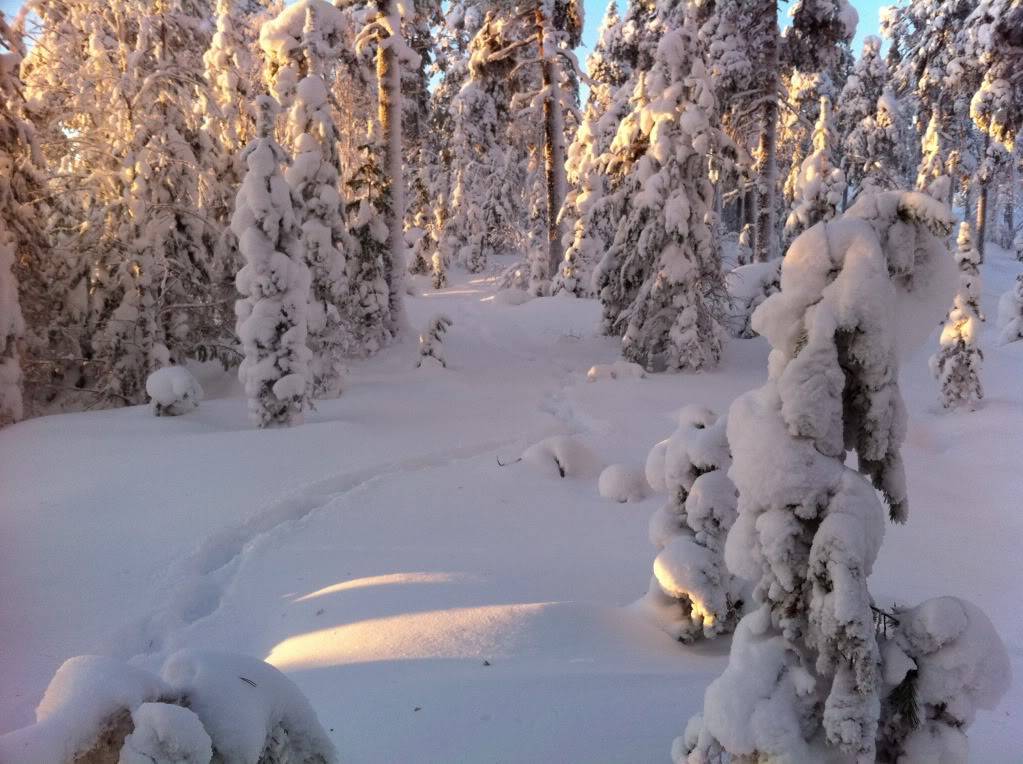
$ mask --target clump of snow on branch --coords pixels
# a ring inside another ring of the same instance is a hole
[[[687,405],[680,414],[679,427],[670,438],[654,446],[646,461],[646,479],[657,492],[668,492],[668,501],[652,517],[649,524],[650,540],[658,551],[648,592],[636,605],[674,638],[684,642],[713,637],[733,630],[741,612],[743,598],[742,585],[726,568],[724,556],[725,538],[736,517],[736,491],[727,474],[731,460],[725,435],[725,421],[707,409]]]
[[[447,316],[443,314],[437,314],[430,319],[426,328],[419,336],[419,359],[417,363],[417,368],[422,366],[430,358],[445,369],[447,365],[443,345],[443,337],[449,327],[453,325],[453,321]]]
[[[176,416],[187,413],[197,408],[203,397],[202,387],[184,366],[175,365],[161,368],[150,374],[145,383],[147,393],[150,398],[155,416]]]
[[[981,281],[979,270],[980,256],[973,244],[971,226],[967,223],[962,223],[959,230],[956,259],[960,273],[959,286],[950,312],[940,335],[940,349],[930,360],[930,367],[940,386],[939,396],[944,408],[967,407],[973,410],[984,396],[980,376],[983,354],[979,346],[980,323],[984,320],[980,311]]]

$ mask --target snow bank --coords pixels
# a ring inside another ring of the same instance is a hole
[[[156,416],[175,416],[187,413],[197,408],[204,395],[203,390],[199,383],[184,366],[173,365],[161,368],[150,374],[146,381],[146,391],[150,398],[153,410]]]
[[[580,440],[571,436],[553,436],[529,447],[521,455],[522,461],[536,468],[547,475],[561,477],[593,477],[599,473],[603,465],[594,452]]]
[[[649,486],[643,471],[628,465],[614,464],[605,468],[600,474],[598,481],[598,490],[601,497],[613,500],[621,503],[642,501],[649,494]]]

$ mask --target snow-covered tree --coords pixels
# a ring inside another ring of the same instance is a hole
[[[307,312],[308,346],[312,354],[311,370],[313,398],[335,398],[340,392],[344,368],[343,355],[351,351],[355,341],[346,322],[350,315],[347,304],[349,290],[344,253],[347,235],[339,183],[338,131],[331,111],[324,73],[328,63],[337,58],[346,35],[347,21],[341,12],[323,0],[302,0],[291,5],[262,28],[261,37],[265,60],[279,62],[278,81],[282,81],[285,72],[295,71],[303,75],[289,92],[290,104],[283,129],[284,140],[294,159],[284,174],[300,204],[298,214],[302,243],[311,281]]]
[[[960,273],[958,289],[954,299],[954,304],[943,327],[940,337],[940,349],[930,360],[930,366],[940,386],[939,395],[944,408],[975,407],[984,396],[980,376],[983,354],[978,345],[980,324],[984,320],[980,310],[981,280],[979,270],[980,256],[973,243],[970,224],[965,222],[960,225],[956,258]]]
[[[640,602],[658,625],[679,641],[688,642],[704,637],[709,638],[732,631],[741,613],[743,592],[740,582],[727,571],[724,558],[725,538],[736,517],[736,492],[726,473],[731,462],[725,432],[726,422],[702,407],[686,406],[680,414],[678,429],[670,438],[655,445],[646,461],[647,481],[656,491],[668,493],[668,502],[651,517],[649,528],[650,540],[658,551],[648,592]]]
[[[729,473],[738,490],[738,517],[728,536],[725,553],[729,571],[753,582],[753,608],[736,627],[727,668],[706,690],[703,715],[694,718],[673,747],[674,761],[785,760],[874,760],[879,751],[912,746],[913,724],[899,725],[896,696],[909,690],[903,680],[929,675],[910,705],[934,703],[927,721],[961,738],[976,705],[986,706],[1004,690],[1004,677],[978,676],[979,687],[966,688],[953,665],[923,657],[936,647],[892,652],[877,631],[867,581],[884,533],[883,497],[894,520],[905,521],[908,505],[900,448],[906,429],[906,414],[898,389],[898,356],[907,341],[923,339],[946,302],[954,275],[944,241],[952,226],[949,208],[923,193],[886,192],[862,196],[841,218],[814,226],[794,241],[782,265],[782,291],[766,299],[752,322],[772,347],[768,382],[734,401],[728,413],[728,441],[733,461]],[[966,620],[990,626],[973,608],[957,623],[932,623],[926,631],[967,634]],[[965,712],[942,717],[933,694],[944,681],[949,705]],[[943,740],[936,736],[929,760],[942,760]],[[1001,649],[996,637],[986,645],[996,663]],[[906,640],[915,641],[912,623],[899,624]],[[846,465],[848,450],[857,452],[858,470]],[[990,658],[975,653],[969,660],[982,663]]]
[[[1000,334],[999,338],[1000,344],[1006,344],[1023,339],[1023,274],[1019,274],[1013,288],[1003,294],[999,299],[998,313]]]
[[[836,214],[846,188],[846,179],[841,169],[836,166],[833,157],[833,150],[836,140],[831,114],[831,103],[827,97],[821,99],[819,116],[813,134],[813,151],[802,163],[800,171],[795,181],[793,205],[786,224],[785,233],[791,239],[819,222],[831,220]]]
[[[857,183],[860,193],[894,189],[903,185],[899,157],[902,138],[899,123],[899,109],[897,101],[891,91],[885,91],[877,102],[875,112],[862,119],[845,138],[845,161],[860,175]]]
[[[865,151],[868,140],[864,135],[866,122],[876,119],[879,115],[879,101],[887,89],[888,73],[887,66],[881,54],[881,38],[869,35],[864,41],[863,50],[838,99],[835,118],[837,134],[842,137],[842,168],[849,186],[858,190],[867,174],[867,164],[878,159],[877,155],[868,156]],[[894,156],[888,155],[887,162],[893,162]],[[872,126],[871,131],[876,130],[876,126]]]
[[[245,354],[238,375],[245,388],[251,417],[260,428],[299,422],[308,400],[310,351],[306,344],[308,299],[310,278],[302,247],[296,210],[297,202],[281,171],[287,157],[272,136],[278,104],[266,95],[256,99],[258,135],[244,150],[243,155],[248,170],[240,188],[232,223],[245,264],[239,272],[236,283],[242,298],[236,303],[237,331]]]
[[[1023,4],[1018,0],[981,0],[967,19],[968,54],[976,58],[983,69],[983,79],[972,99],[970,107],[971,116],[979,128],[1011,152],[1019,133],[1023,126],[1023,85],[1019,73],[1023,68]]]
[[[26,330],[21,308],[16,264],[20,250],[33,250],[31,259],[37,259],[42,243],[40,232],[24,194],[38,185],[33,160],[34,145],[31,125],[16,116],[21,87],[18,77],[18,69],[24,53],[18,30],[12,30],[0,11],[0,43],[8,52],[0,54],[0,427],[20,419],[23,415],[22,372],[18,344]]]
[[[928,193],[935,199],[943,202],[948,200],[950,193],[950,179],[947,173],[944,159],[946,138],[941,129],[942,120],[938,112],[932,112],[922,143],[923,152],[918,171],[916,185],[917,189]]]
[[[443,314],[437,314],[430,319],[426,328],[419,336],[419,359],[417,363],[417,368],[421,367],[428,358],[432,358],[443,367],[447,368],[446,359],[443,347],[443,337],[447,330],[453,323],[449,317]]]

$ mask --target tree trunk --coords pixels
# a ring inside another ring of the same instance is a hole
[[[377,49],[376,66],[378,81],[378,114],[384,146],[384,197],[386,201],[386,221],[388,232],[387,258],[384,265],[389,294],[388,331],[396,336],[405,323],[403,298],[405,265],[403,225],[404,213],[404,190],[402,161],[400,66],[391,36],[381,39]],[[378,0],[378,9],[394,35],[400,34],[400,25],[395,0]]]
[[[560,227],[560,215],[565,195],[565,155],[563,118],[559,88],[558,70],[553,58],[555,51],[545,51],[545,26],[547,22],[541,6],[537,5],[535,13],[538,46],[542,69],[542,85],[547,94],[544,100],[544,120],[545,138],[544,153],[546,174],[548,245],[548,279],[553,279],[560,267],[563,256],[563,247]]]
[[[1016,161],[1016,157],[1011,155],[1008,172],[1007,186],[1005,194],[1003,216],[1004,238],[1004,247],[1011,250],[1015,235],[1015,218],[1016,188],[1018,180],[1018,173]]]
[[[767,98],[763,111],[759,152],[765,158],[759,182],[759,205],[754,258],[755,262],[767,262],[777,257],[776,215],[777,191],[777,133],[779,74],[779,34],[777,27],[775,1],[764,4],[774,21],[774,31],[769,36],[765,60],[768,81],[766,94]]]
[[[976,221],[975,225],[977,250],[980,256],[980,263],[984,262],[986,236],[987,232],[988,200],[991,180],[990,173],[985,173],[981,179],[979,185],[976,212]],[[984,161],[987,162],[989,158],[990,137],[985,134],[984,147]]]

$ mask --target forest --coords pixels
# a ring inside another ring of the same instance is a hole
[[[1023,0],[903,0],[880,10],[875,34],[853,43],[870,3],[841,0],[610,0],[587,50],[581,0],[32,0],[0,18],[0,487],[0,596],[11,619],[0,720],[0,764],[401,761],[948,762],[1013,762],[1020,754],[1020,619],[1002,600],[1021,571],[1013,551],[1023,443]]]

